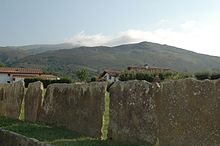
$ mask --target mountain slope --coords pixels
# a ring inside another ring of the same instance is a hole
[[[123,69],[131,65],[139,65],[148,64],[154,66],[167,67],[179,71],[191,71],[191,72],[203,70],[211,70],[220,68],[220,58],[218,57],[211,56],[200,54],[171,46],[156,44],[157,43],[141,42],[143,43],[123,45],[114,47],[97,46],[99,47],[82,47],[71,49],[66,49],[54,51],[49,51],[39,54],[29,56],[22,58],[12,65],[16,66],[29,67],[40,67],[48,71],[53,72],[57,72],[67,74],[74,74],[77,69],[81,68],[87,68],[94,73],[107,68],[112,68]]]
[[[51,50],[69,49],[70,49],[74,47],[75,46],[69,43],[63,43],[61,44],[40,44],[34,45],[18,46],[8,46],[8,48],[23,50],[24,50],[30,54],[36,54],[45,52]]]
[[[6,47],[0,47],[0,62],[4,63],[6,65],[10,65],[16,62],[20,59],[30,55],[27,51],[21,50],[17,50]]]

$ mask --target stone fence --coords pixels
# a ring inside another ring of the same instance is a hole
[[[126,141],[132,143],[142,143],[150,145],[173,146],[220,146],[220,80],[210,81],[209,80],[201,81],[190,79],[183,80],[168,81],[160,84],[152,84],[145,81],[138,81],[116,82],[109,88],[110,100],[110,121],[108,133],[108,138],[117,141]],[[105,99],[107,84],[103,82],[99,83],[67,84],[55,84],[49,85],[44,96],[43,93],[42,83],[36,82],[30,84],[24,96],[24,88],[21,83],[9,84],[0,85],[0,115],[2,115],[14,118],[18,118],[21,107],[21,103],[24,97],[24,112],[26,121],[37,122],[43,122],[49,124],[63,127],[91,137],[101,138],[101,131],[103,123],[103,116],[105,109]]]

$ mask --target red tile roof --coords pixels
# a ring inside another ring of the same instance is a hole
[[[0,67],[0,73],[6,73],[21,74],[43,74],[43,71],[40,69],[25,68],[19,68],[5,67]]]
[[[119,70],[105,69],[107,70],[103,70],[105,71],[99,76],[102,77],[107,73],[111,76],[115,76],[115,77],[120,75],[121,71]]]

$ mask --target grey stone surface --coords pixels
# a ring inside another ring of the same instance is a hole
[[[156,108],[155,101],[153,97],[153,93],[152,91],[154,87],[150,83],[143,81],[129,81],[125,82],[117,82],[112,85],[110,89],[110,117],[109,138],[119,141],[128,141],[134,143],[148,143],[150,146],[156,143],[157,138],[156,136],[158,128],[158,122],[156,114]]]
[[[24,94],[24,87],[23,82],[20,81],[12,84],[0,84],[0,115],[3,116],[9,117],[11,118],[18,119],[19,117],[21,106]]]
[[[220,146],[220,80],[210,81],[211,80],[200,81],[192,79],[183,79],[185,80],[168,81],[161,84],[160,88],[154,84],[147,83],[143,81],[137,81],[119,82],[113,85],[110,89],[110,131],[109,135],[114,140],[120,140],[134,142],[144,141],[152,144],[156,141],[163,146]]]
[[[157,114],[159,122],[159,133],[158,135],[161,145],[180,146],[220,146],[220,80],[212,81],[207,80],[205,81],[200,81],[192,79],[184,79],[186,80],[181,80],[166,82],[162,83],[161,88],[155,95],[157,110]]]
[[[24,110],[25,116],[24,116],[26,121],[35,122],[36,122],[37,118],[41,105],[43,97],[43,85],[39,80],[38,82],[30,83],[27,90],[25,97],[25,102],[24,106],[25,108]]]
[[[84,134],[88,136],[100,138],[101,134],[102,123],[104,110],[105,92],[106,91],[107,83],[84,83],[82,84],[53,84],[49,86],[46,92],[45,99],[38,120],[39,121],[58,126],[62,126],[68,129]]]

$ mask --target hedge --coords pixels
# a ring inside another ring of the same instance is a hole
[[[30,82],[31,83],[38,81],[41,81],[43,84],[44,88],[47,88],[48,85],[55,83],[72,83],[72,80],[67,78],[62,78],[59,80],[48,80],[40,78],[26,78],[25,80],[24,78],[25,87],[27,88]]]

